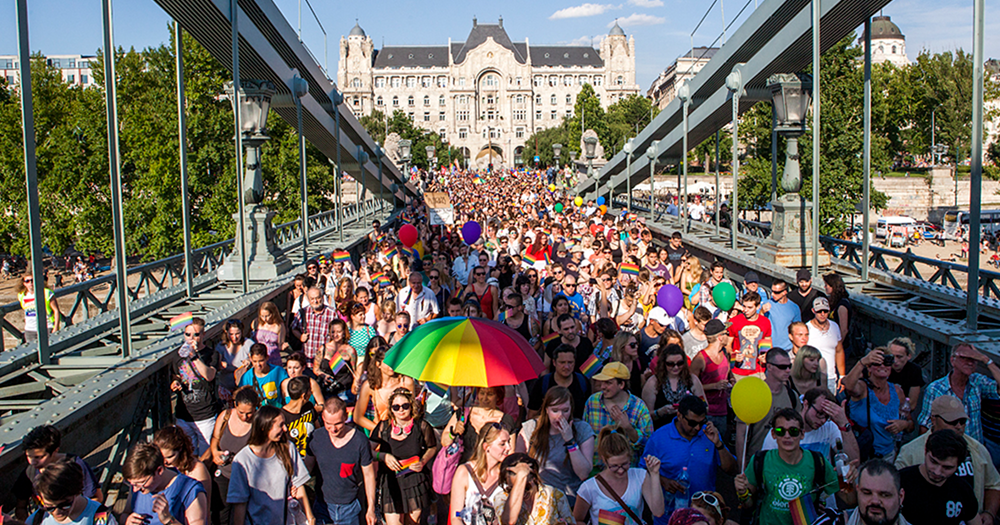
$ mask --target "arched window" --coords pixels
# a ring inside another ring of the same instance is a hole
[[[894,44],[891,49],[892,54],[896,54],[897,52],[897,48]]]
[[[362,86],[362,82],[360,78],[353,78],[351,82],[351,87],[354,88],[361,88]]]
[[[550,101],[551,105],[556,105],[557,103],[557,96],[554,94],[552,94],[550,98]]]
[[[616,84],[619,85],[623,85],[624,83],[624,81],[623,76],[618,76],[616,80]]]
[[[430,97],[426,95],[425,95],[423,100],[423,104],[425,107],[430,106]]]
[[[376,102],[377,106],[381,107],[384,103],[383,98],[382,96],[378,96],[376,100]]]
[[[484,82],[485,86],[490,87],[498,87],[500,82],[498,76],[493,74],[489,74],[485,76]]]
[[[411,94],[408,98],[408,106],[412,107],[415,105],[415,101],[413,96]]]
[[[397,96],[393,96],[392,103],[393,107],[398,107],[399,105],[399,97]]]

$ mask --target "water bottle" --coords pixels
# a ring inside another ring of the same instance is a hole
[[[689,490],[690,484],[687,466],[683,467],[681,475],[677,481],[681,487],[674,495],[674,508],[677,509],[690,507],[690,495]]]
[[[907,396],[904,401],[904,402],[899,411],[899,418],[902,420],[909,420],[911,417],[911,409],[910,400]],[[905,433],[901,432],[894,435],[894,439],[895,439],[897,443],[901,443]]]
[[[222,468],[227,465],[231,463],[232,456],[231,452],[227,450],[222,452],[222,464],[215,470],[214,475],[216,477],[220,477],[222,474]]]
[[[837,472],[840,490],[846,493],[853,492],[854,488],[853,485],[847,482],[847,476],[850,470],[849,459],[847,455],[843,450],[843,445],[841,440],[836,440],[836,449],[837,451],[834,457],[834,461],[836,472]]]

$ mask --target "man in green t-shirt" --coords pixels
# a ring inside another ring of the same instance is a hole
[[[792,519],[789,509],[789,503],[807,494],[811,495],[810,502],[823,499],[819,492],[831,494],[837,490],[838,475],[827,459],[818,454],[803,450],[800,445],[803,438],[804,422],[800,413],[788,407],[776,411],[770,423],[772,437],[777,441],[777,451],[763,451],[747,462],[745,472],[735,477],[735,484],[740,501],[748,504],[755,499],[759,502],[759,525],[792,525]],[[817,460],[822,462],[821,467],[816,464]]]

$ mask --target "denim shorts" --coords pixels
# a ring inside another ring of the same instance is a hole
[[[321,501],[316,502],[313,509],[317,523],[341,525],[358,525],[361,511],[361,505],[359,499],[349,504],[328,504]]]

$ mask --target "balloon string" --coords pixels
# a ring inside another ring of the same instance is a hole
[[[740,471],[743,472],[745,471],[746,463],[745,465],[746,459],[747,442],[749,441],[750,437],[749,435],[746,435],[744,439],[743,444],[741,458],[741,467]]]

